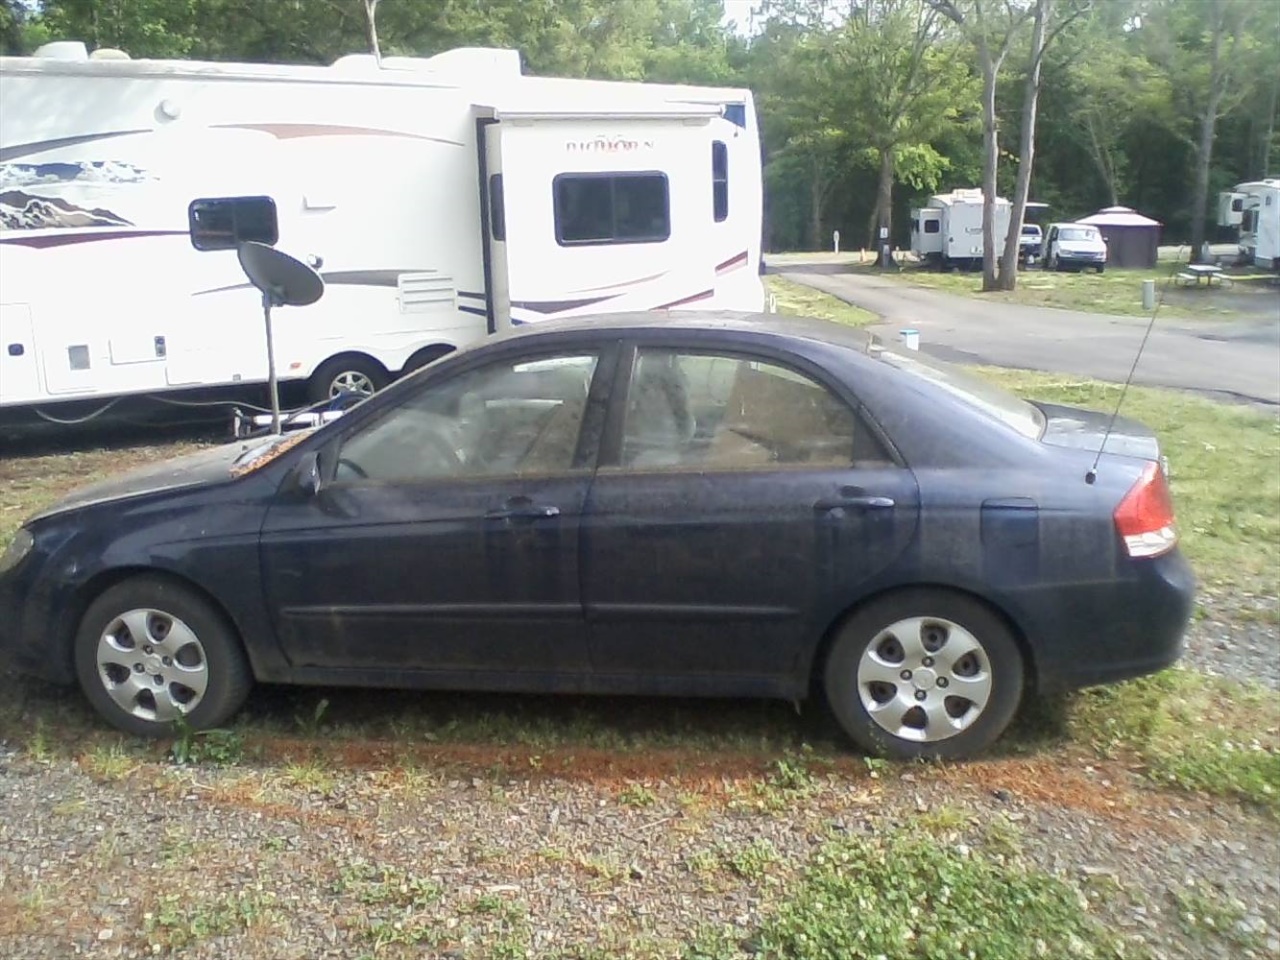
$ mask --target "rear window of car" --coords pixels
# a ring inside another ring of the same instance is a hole
[[[882,349],[878,354],[881,360],[905,372],[916,375],[977,408],[989,416],[1004,423],[1030,439],[1040,439],[1046,424],[1044,414],[1035,406],[953,365],[917,354],[911,355]]]

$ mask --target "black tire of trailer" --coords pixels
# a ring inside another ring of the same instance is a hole
[[[333,399],[342,392],[344,383],[350,386],[366,385],[352,392],[373,393],[389,384],[391,377],[385,367],[372,357],[356,352],[332,357],[320,365],[308,380],[307,386],[308,398],[313,403],[320,403]]]
[[[410,356],[402,368],[400,375],[406,376],[454,351],[456,347],[446,344],[434,344],[420,349]]]

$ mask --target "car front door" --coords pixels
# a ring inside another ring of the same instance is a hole
[[[326,447],[320,458],[326,480],[314,495],[286,494],[269,510],[262,537],[262,562],[269,600],[283,648],[295,668],[455,672],[459,683],[500,686],[515,673],[579,674],[588,664],[579,584],[578,527],[595,459],[607,381],[600,351],[585,350],[499,360],[430,383]]]
[[[761,693],[784,677],[794,678],[821,632],[855,596],[859,586],[891,563],[914,535],[919,497],[912,473],[896,463],[850,403],[811,372],[771,357],[704,349],[643,347],[623,355],[601,459],[583,519],[583,587],[593,669],[601,686],[611,677],[649,676],[659,688],[664,676],[692,692],[700,682],[729,677],[762,681]]]

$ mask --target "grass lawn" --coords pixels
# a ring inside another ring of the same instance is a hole
[[[808,286],[790,281],[775,275],[765,277],[766,292],[774,298],[777,313],[783,314],[807,316],[830,320],[855,326],[861,326],[876,322],[878,318],[875,313],[847,303]]]
[[[1001,302],[1050,307],[1116,315],[1149,316],[1142,306],[1142,282],[1148,280],[1156,281],[1157,298],[1165,297],[1160,314],[1206,319],[1233,319],[1242,315],[1238,294],[1248,291],[1249,296],[1267,297],[1267,291],[1251,292],[1252,285],[1266,279],[1249,274],[1238,276],[1232,290],[1181,288],[1172,285],[1171,278],[1178,265],[1170,263],[1151,269],[1125,269],[1109,268],[1101,275],[1093,271],[1051,272],[1034,267],[1019,274],[1017,290],[982,294],[980,273],[959,272],[945,273],[913,267],[905,268],[897,277],[911,283],[950,293],[988,298]]]
[[[877,271],[871,259],[860,260],[857,254],[768,254],[765,259],[772,267],[785,270],[790,263],[813,263],[840,264],[840,269],[850,272],[874,272],[877,276],[953,294],[987,299],[997,302],[1075,310],[1120,316],[1149,316],[1142,306],[1142,282],[1154,279],[1161,316],[1208,320],[1225,320],[1274,315],[1280,308],[1280,296],[1268,283],[1268,276],[1251,270],[1227,270],[1233,281],[1231,288],[1181,287],[1171,282],[1179,267],[1177,260],[1164,260],[1154,269],[1129,269],[1109,268],[1101,275],[1094,271],[1050,272],[1036,266],[1020,271],[1015,291],[983,293],[981,273],[964,271],[942,272],[904,261],[899,271]]]

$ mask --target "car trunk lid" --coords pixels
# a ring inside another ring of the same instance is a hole
[[[1161,462],[1159,443],[1153,431],[1140,422],[1117,415],[1108,436],[1108,424],[1112,422],[1110,414],[1068,406],[1035,402],[1045,418],[1045,428],[1040,439],[1047,444],[1096,452],[1102,450],[1105,437],[1105,453]]]

